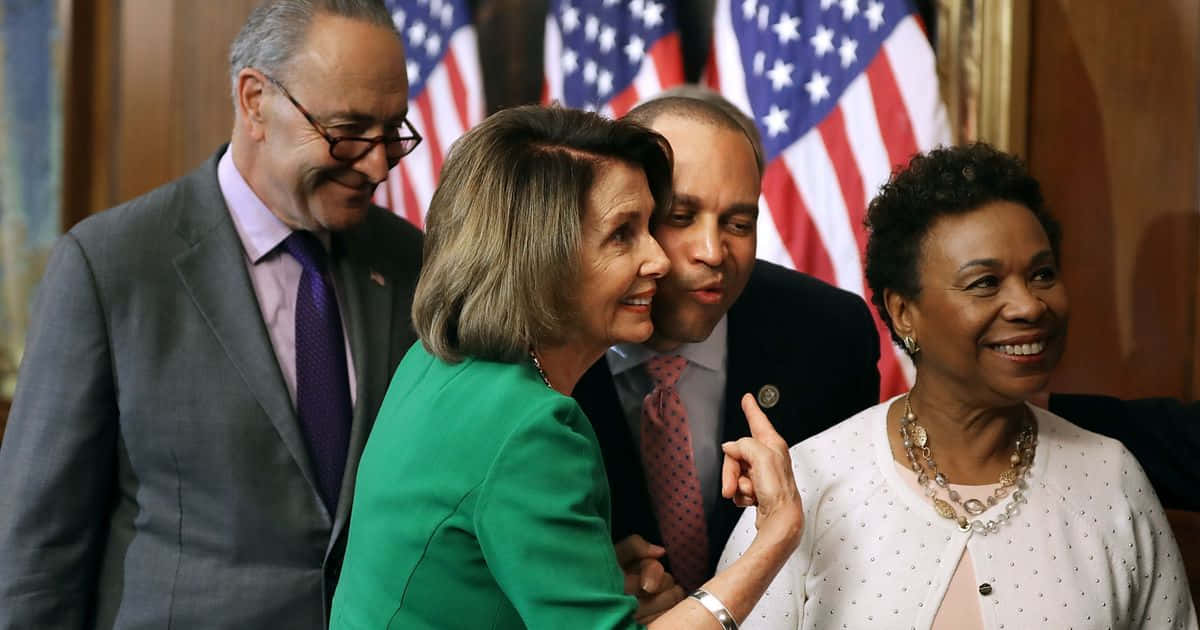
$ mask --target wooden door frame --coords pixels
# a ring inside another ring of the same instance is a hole
[[[954,143],[984,140],[1007,152],[1025,156],[1027,143],[1031,22],[1031,0],[937,0],[937,49],[939,84],[947,109]]]

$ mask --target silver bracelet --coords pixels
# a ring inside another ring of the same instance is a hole
[[[731,613],[717,597],[702,589],[697,589],[689,596],[696,600],[710,612],[722,626],[723,630],[738,630],[738,625]]]

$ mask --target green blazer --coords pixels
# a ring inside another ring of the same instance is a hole
[[[452,366],[430,355],[419,342],[410,349],[394,375],[359,465],[345,562],[333,605],[331,630],[383,629],[640,628],[633,620],[636,601],[623,593],[623,579],[611,541],[609,494],[601,452],[590,424],[574,400],[546,387],[531,364],[511,364],[469,359]]]

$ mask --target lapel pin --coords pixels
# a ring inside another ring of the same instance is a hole
[[[383,275],[378,272],[374,270],[370,270],[370,278],[373,282],[381,287],[386,287],[387,285],[386,280]]]
[[[780,391],[777,386],[770,384],[766,384],[757,392],[757,401],[760,407],[764,409],[770,409],[777,405],[780,399]]]

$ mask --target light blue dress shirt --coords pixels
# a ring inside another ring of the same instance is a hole
[[[727,366],[727,316],[721,318],[708,338],[701,342],[683,345],[668,354],[681,356],[688,360],[677,387],[687,413],[694,459],[700,481],[706,518],[711,515],[720,497],[720,475],[723,455],[720,449],[725,421],[724,415]],[[660,354],[641,344],[619,344],[607,350],[606,357],[622,407],[639,452],[642,400],[651,392],[652,384],[644,365],[651,358]]]

